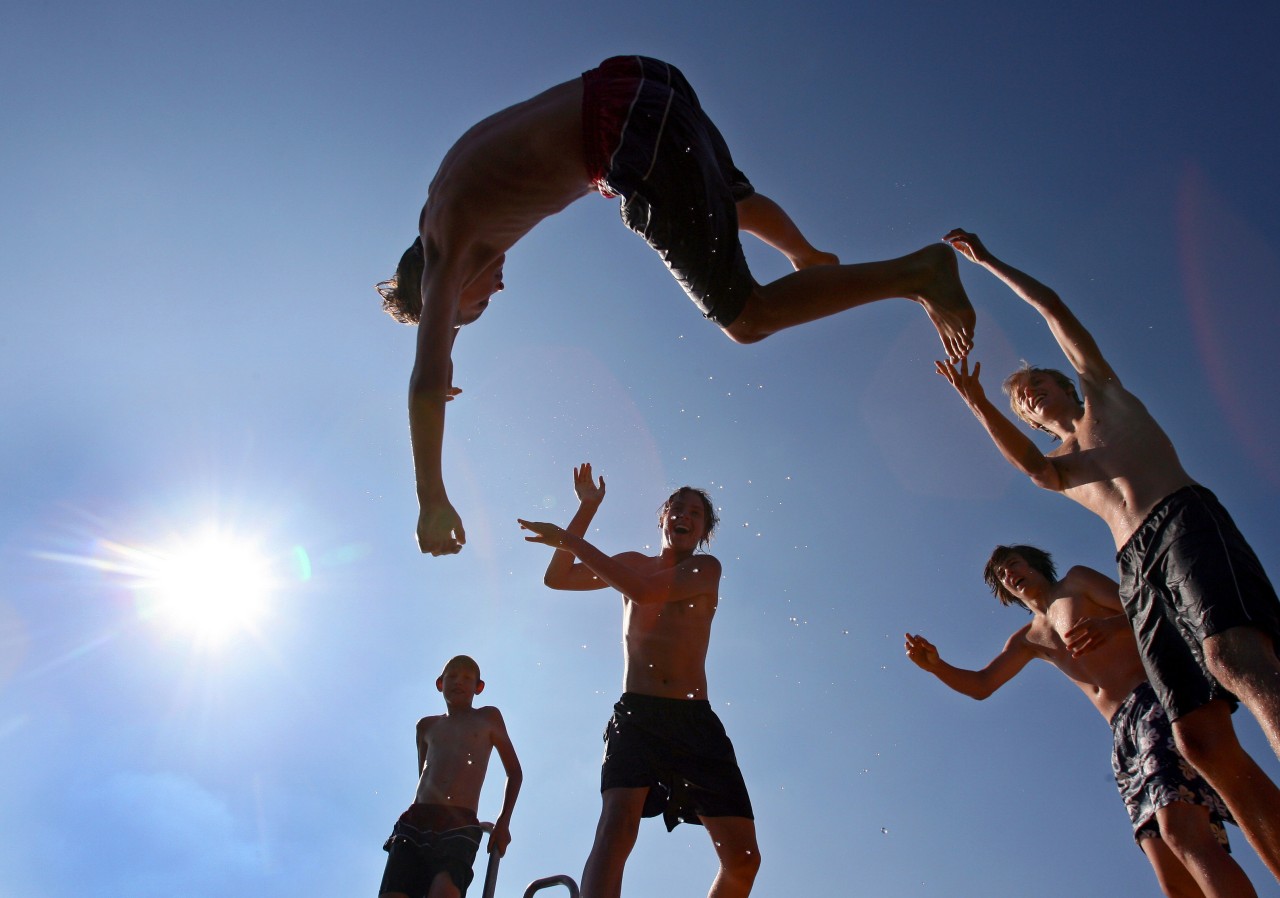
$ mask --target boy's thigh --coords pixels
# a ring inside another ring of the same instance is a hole
[[[638,827],[650,789],[647,785],[643,787],[619,787],[603,789],[602,794],[601,826]]]
[[[426,857],[422,851],[401,840],[394,842],[389,850],[387,863],[379,893],[380,897],[402,895],[408,898],[455,898],[463,894],[472,881],[476,845],[468,839],[456,837],[432,848]]]
[[[431,873],[421,859],[419,853],[410,846],[401,841],[396,841],[390,847],[382,881],[379,890],[379,898],[394,898],[399,895],[408,898],[419,898],[426,895],[431,884]]]

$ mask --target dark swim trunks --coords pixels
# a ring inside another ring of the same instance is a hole
[[[697,96],[680,71],[667,63],[639,55],[607,59],[597,68],[583,74],[583,130],[589,180],[604,196],[622,196],[621,211],[624,224],[648,241],[707,318],[725,328],[738,317],[755,286],[739,241],[736,202],[754,194],[754,188],[733,162],[723,137],[701,108]]]
[[[627,692],[618,701],[604,732],[605,752],[601,776],[601,792],[613,788],[649,788],[643,811],[644,818],[662,815],[669,831],[681,822],[701,824],[700,816],[711,817],[731,816],[754,819],[750,800],[732,745],[720,721],[707,701],[671,699]]]
[[[448,874],[463,896],[473,878],[472,866],[479,846],[482,832],[475,814],[468,810],[452,806],[414,803],[402,814],[383,847],[389,854],[379,893],[398,892],[414,898],[426,898],[435,876],[441,872]]]
[[[1230,850],[1224,822],[1234,822],[1224,802],[1212,788],[1176,750],[1170,721],[1149,683],[1144,682],[1134,689],[1113,716],[1111,722],[1113,737],[1112,766],[1116,782],[1133,827],[1135,841],[1140,843],[1143,838],[1161,836],[1155,814],[1159,809],[1179,801],[1204,807],[1209,811],[1211,830],[1222,848]]]
[[[1125,611],[1132,624],[1149,681],[1173,721],[1217,698],[1236,701],[1208,672],[1203,655],[1203,640],[1237,626],[1251,626],[1271,635],[1280,650],[1280,601],[1258,559],[1214,494],[1195,484],[1174,492],[1157,505],[1117,554],[1120,571],[1120,592]]]

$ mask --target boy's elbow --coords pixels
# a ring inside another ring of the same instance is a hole
[[[1039,471],[1031,472],[1029,476],[1033,484],[1038,487],[1047,490],[1055,492],[1061,492],[1062,488],[1060,480],[1055,469],[1049,468],[1048,471]]]
[[[967,697],[976,701],[983,701],[991,695],[991,692],[977,687],[967,687],[957,689],[956,691]]]

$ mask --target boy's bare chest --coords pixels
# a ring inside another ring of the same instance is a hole
[[[1132,477],[1156,457],[1172,450],[1166,436],[1144,410],[1128,410],[1119,407],[1106,409],[1097,414],[1089,413],[1051,456],[1067,489]]]
[[[487,749],[489,744],[487,726],[474,714],[471,719],[463,721],[455,721],[445,718],[437,722],[428,730],[426,737],[429,758],[437,758],[442,760],[448,757],[472,757]]]

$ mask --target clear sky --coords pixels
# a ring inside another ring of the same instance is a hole
[[[657,545],[656,506],[676,485],[709,487],[725,519],[713,549],[726,570],[708,664],[711,699],[734,740],[755,803],[763,860],[758,895],[1045,896],[1158,894],[1110,779],[1108,727],[1075,687],[1040,663],[983,704],[956,695],[904,659],[903,631],[923,632],[956,664],[981,667],[1026,618],[986,593],[980,568],[996,542],[1034,541],[1060,560],[1111,571],[1113,548],[1102,522],[1011,472],[932,366],[940,346],[919,307],[891,301],[740,348],[700,317],[648,248],[617,221],[616,204],[591,196],[536,229],[508,255],[505,294],[458,342],[444,471],[470,540],[457,558],[420,558],[404,401],[415,333],[382,315],[372,285],[394,271],[442,153],[473,121],[622,52],[653,54],[683,67],[756,187],[784,204],[818,245],[854,262],[903,255],[960,226],[1063,293],[1119,372],[1170,432],[1189,471],[1222,497],[1273,574],[1280,573],[1280,422],[1273,387],[1280,273],[1280,81],[1273,70],[1277,7],[1115,4],[575,3],[9,3],[0,14],[0,462],[6,473],[0,519],[0,876],[6,895],[374,895],[385,858],[380,845],[414,791],[413,722],[444,707],[432,681],[453,653],[477,657],[526,769],[498,894],[555,871],[579,876],[597,819],[600,734],[621,685],[620,602],[613,593],[555,594],[540,584],[549,551],[523,542],[516,516],[566,522],[574,507],[571,466],[589,459],[609,485],[592,537],[607,552]],[[252,626],[213,640],[182,628],[156,604],[162,563],[211,528],[254,545],[274,581]],[[960,263],[980,319],[975,352],[992,386],[1021,360],[1063,362],[1040,319],[979,268]],[[628,895],[703,895],[715,868],[705,830],[647,821],[626,873]],[[1244,711],[1234,719],[1246,745],[1275,778],[1280,765]],[[1234,828],[1236,853],[1264,896],[1280,892]],[[747,254],[760,280],[785,273],[782,259],[753,243]],[[480,814],[496,816],[502,780],[495,762]]]

